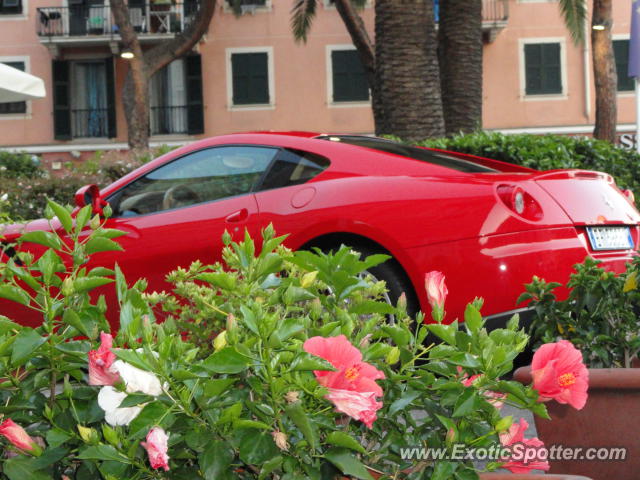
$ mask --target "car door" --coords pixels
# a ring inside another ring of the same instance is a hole
[[[96,255],[94,261],[102,266],[117,262],[130,282],[145,277],[149,283],[149,290],[167,290],[169,285],[164,282],[166,274],[178,267],[187,267],[196,259],[209,263],[219,260],[224,232],[228,230],[234,240],[240,240],[247,229],[254,239],[259,233],[256,201],[252,190],[279,150],[269,147],[237,146],[220,146],[189,153],[136,179],[107,198],[115,214],[107,222],[107,227],[123,230],[127,234],[117,240],[125,251],[116,253],[110,252]]]

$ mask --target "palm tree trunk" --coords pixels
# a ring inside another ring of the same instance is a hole
[[[482,88],[483,60],[482,25],[482,0],[440,0],[439,43],[439,57],[442,97],[446,134],[450,136],[459,133],[468,133],[480,128],[482,124]]]
[[[612,0],[594,0],[592,18],[592,25],[603,25],[604,29],[592,29],[592,51],[596,98],[596,117],[594,133],[593,137],[615,143],[616,139],[617,104],[617,76],[613,50],[611,30],[612,24]]]
[[[382,121],[376,123],[376,134],[393,134],[410,141],[415,141],[444,135],[444,125],[433,7],[433,0],[377,0],[375,5],[376,61],[376,74]]]

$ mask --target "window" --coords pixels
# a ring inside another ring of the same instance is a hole
[[[113,59],[109,57],[105,59],[74,61],[53,60],[54,137],[60,140],[68,140],[72,138],[111,137],[116,136]]]
[[[272,51],[270,47],[258,49],[247,49],[243,48],[227,50],[228,86],[229,105],[233,107],[270,106],[274,104],[273,91],[273,78]]]
[[[525,88],[525,95],[538,95],[563,94],[562,68],[561,55],[561,44],[557,42],[551,42],[549,43],[528,43],[524,45]]]
[[[134,216],[190,206],[248,193],[252,191],[279,149],[269,147],[229,146],[212,148],[195,152],[164,165],[126,186],[108,199],[116,216]]]
[[[622,39],[620,40],[613,40],[613,45],[617,74],[618,78],[617,83],[617,91],[633,91],[635,88],[635,82],[634,78],[628,76],[629,50],[629,39]]]
[[[23,13],[22,0],[0,0],[0,15],[19,15]]]
[[[20,101],[18,102],[0,103],[0,115],[9,114],[25,114],[27,111],[27,105],[25,101]],[[26,71],[25,61],[5,61],[4,64],[22,71]]]
[[[331,76],[331,87],[330,98],[333,103],[342,102],[363,102],[369,100],[369,87],[365,70],[361,62],[357,51],[351,47],[347,49],[339,47],[329,47],[331,58],[330,62]]]
[[[321,156],[306,152],[287,150],[281,150],[277,157],[275,162],[269,171],[261,185],[259,190],[265,190],[284,187],[304,183],[316,176],[327,168],[330,164],[329,160]]]

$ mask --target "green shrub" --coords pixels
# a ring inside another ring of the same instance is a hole
[[[508,135],[495,132],[479,132],[473,134],[456,136],[449,138],[429,139],[418,144],[422,146],[444,149],[486,157],[540,170],[580,168],[605,172],[611,174],[621,188],[629,188],[636,192],[640,192],[640,155],[634,151],[615,146],[607,142],[585,137],[575,137],[555,135],[532,135],[528,134]]]
[[[42,177],[46,174],[40,167],[38,161],[34,161],[31,155],[24,153],[15,153],[3,151],[0,151],[0,178],[37,178]]]

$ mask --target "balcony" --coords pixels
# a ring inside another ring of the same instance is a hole
[[[490,43],[494,41],[500,31],[507,26],[509,15],[509,7],[508,0],[483,0],[483,18],[482,22],[483,38],[485,42]]]
[[[117,53],[120,36],[109,5],[97,5],[75,4],[71,3],[67,7],[42,7],[37,9],[36,29],[41,42],[46,45],[57,55],[59,47],[72,46],[111,46],[113,53]],[[183,31],[196,14],[197,5],[193,9],[193,3],[185,5],[178,3],[153,3],[149,4],[134,4],[129,6],[130,20],[142,43],[147,43],[167,38]]]

